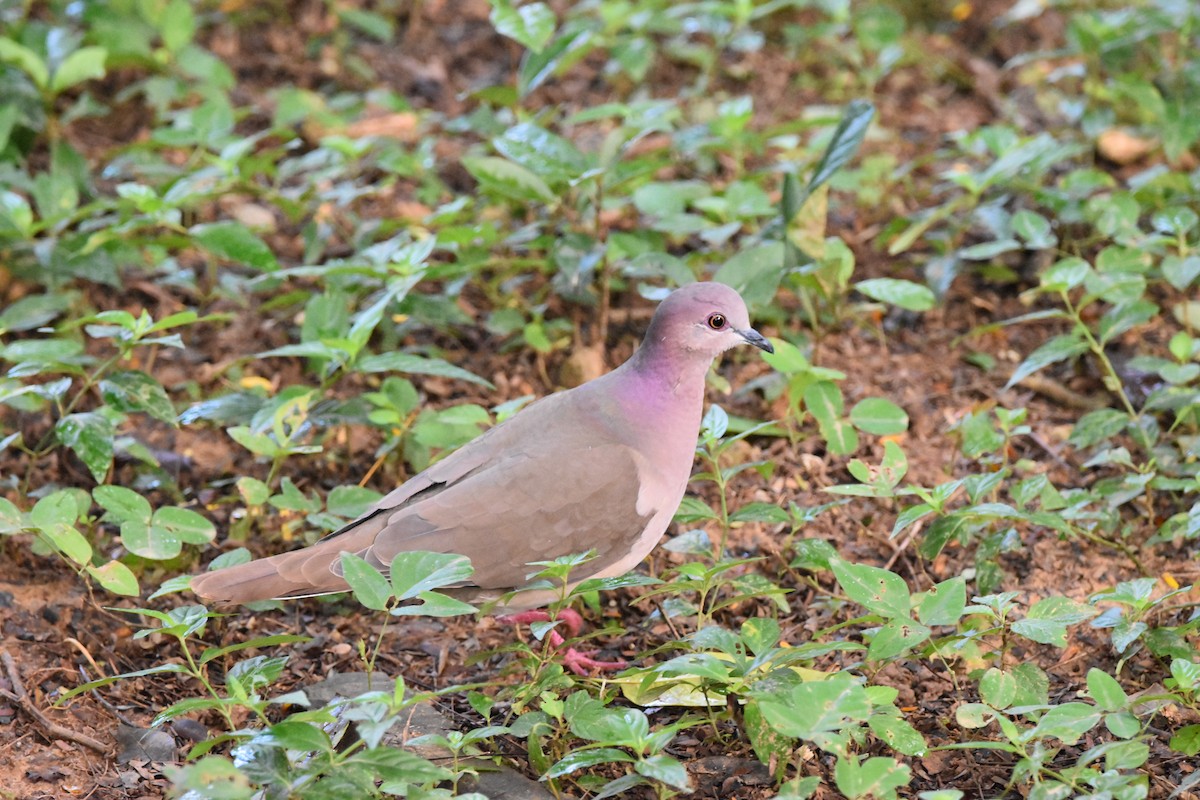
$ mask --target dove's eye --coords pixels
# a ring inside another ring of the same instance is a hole
[[[714,330],[720,330],[726,327],[727,321],[724,315],[717,313],[713,313],[707,319],[707,325]]]

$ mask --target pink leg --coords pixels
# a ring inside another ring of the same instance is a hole
[[[565,666],[577,675],[585,676],[594,670],[604,671],[622,669],[628,665],[623,661],[602,661],[591,658],[595,651],[580,651],[568,646],[562,653],[562,661]],[[528,624],[534,622],[550,622],[551,618],[547,611],[533,610],[511,615],[501,616],[496,619],[507,624]],[[583,626],[583,619],[574,609],[566,608],[559,612],[557,619],[565,625],[572,638],[577,637]],[[547,644],[557,650],[565,644],[565,638],[553,628],[546,637]]]

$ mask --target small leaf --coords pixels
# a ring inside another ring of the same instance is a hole
[[[364,606],[373,610],[386,610],[392,594],[390,582],[380,571],[353,552],[341,552],[340,557],[341,574],[349,585],[356,599]]]
[[[94,412],[72,414],[62,418],[55,424],[55,431],[59,441],[74,451],[88,469],[97,483],[103,483],[112,463],[114,450],[113,442],[115,430],[112,423],[107,417]]]
[[[462,159],[462,164],[473,177],[486,189],[507,198],[529,203],[557,204],[558,198],[542,178],[528,169],[505,159],[496,157],[468,157]]]
[[[1055,337],[1036,349],[1015,369],[1005,388],[1011,388],[1025,378],[1051,364],[1073,358],[1088,351],[1088,344],[1080,334],[1073,333]]]
[[[200,245],[216,256],[235,262],[247,265],[263,272],[271,272],[279,269],[279,264],[269,247],[246,227],[237,222],[227,221],[194,226],[191,230],[192,235]]]
[[[114,560],[100,567],[89,565],[87,570],[97,581],[102,587],[116,594],[128,596],[139,596],[140,590],[137,579],[133,572],[124,564],[119,561]]]
[[[874,435],[894,435],[902,433],[907,430],[909,422],[907,414],[897,405],[883,398],[866,398],[855,405],[851,410],[849,416],[850,422],[858,429]]]
[[[556,21],[555,13],[543,2],[531,2],[514,9],[510,0],[492,0],[492,9],[489,18],[498,33],[513,39],[535,53],[541,52],[549,41],[554,32]]]
[[[104,76],[107,51],[104,47],[90,46],[73,51],[56,69],[50,83],[50,89],[53,94],[57,94],[84,81]]]
[[[92,494],[96,503],[107,511],[106,519],[118,523],[122,523],[129,520],[138,520],[149,524],[153,511],[150,503],[140,494],[122,486],[104,485],[95,488]]]
[[[395,372],[430,375],[462,380],[490,388],[494,388],[490,382],[468,371],[439,358],[432,358],[406,353],[390,352],[366,357],[359,360],[355,366],[356,371],[366,373]]]
[[[475,572],[468,558],[461,555],[421,551],[398,552],[389,567],[394,596],[402,600],[413,598],[422,592],[459,585]]]
[[[852,564],[841,559],[831,560],[831,566],[838,581],[847,596],[872,612],[891,619],[908,620],[911,608],[911,596],[903,579],[890,571],[864,564]]]
[[[1099,612],[1092,606],[1077,602],[1066,597],[1057,596],[1043,599],[1030,608],[1027,617],[1012,624],[1012,630],[1017,633],[1039,643],[1054,645],[1061,648],[1066,647],[1066,627],[1089,619]]]
[[[1087,675],[1088,692],[1099,707],[1107,711],[1116,711],[1124,709],[1128,703],[1128,697],[1117,680],[1106,672],[1097,668],[1091,668]]]
[[[872,299],[894,305],[909,311],[919,312],[928,311],[936,305],[936,297],[932,291],[924,286],[907,280],[887,278],[877,278],[861,281],[855,284],[856,290]]]
[[[161,384],[147,373],[136,370],[113,372],[99,383],[102,399],[110,406],[120,412],[143,412],[158,420],[169,424],[176,425],[175,409]]]

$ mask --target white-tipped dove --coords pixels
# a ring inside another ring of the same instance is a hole
[[[622,366],[604,376],[533,403],[389,493],[367,513],[309,547],[193,577],[190,588],[209,601],[237,603],[345,591],[349,588],[340,573],[340,553],[353,552],[384,571],[398,552],[417,549],[469,556],[475,570],[468,584],[444,591],[470,602],[490,603],[527,584],[530,563],[594,550],[597,556],[571,575],[572,581],[623,575],[635,567],[659,542],[681,501],[690,476],[702,415],[706,374],[714,358],[731,347],[748,343],[772,353],[770,342],[750,327],[747,309],[737,291],[717,283],[695,283],[674,291],[657,308],[641,347]],[[510,613],[541,607],[558,595],[543,589],[513,594],[499,610]]]

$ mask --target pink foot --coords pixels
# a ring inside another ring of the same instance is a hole
[[[589,675],[593,670],[604,671],[622,669],[629,665],[623,661],[605,661],[597,660],[592,657],[596,651],[580,651],[568,646],[562,653],[562,663],[575,674],[583,676]],[[534,622],[550,622],[551,618],[547,611],[534,610],[498,617],[499,621],[508,624],[528,624]],[[573,638],[577,637],[583,626],[583,619],[574,609],[566,608],[558,613],[557,620],[563,623]],[[547,645],[559,651],[565,643],[564,637],[553,628],[546,637]]]

